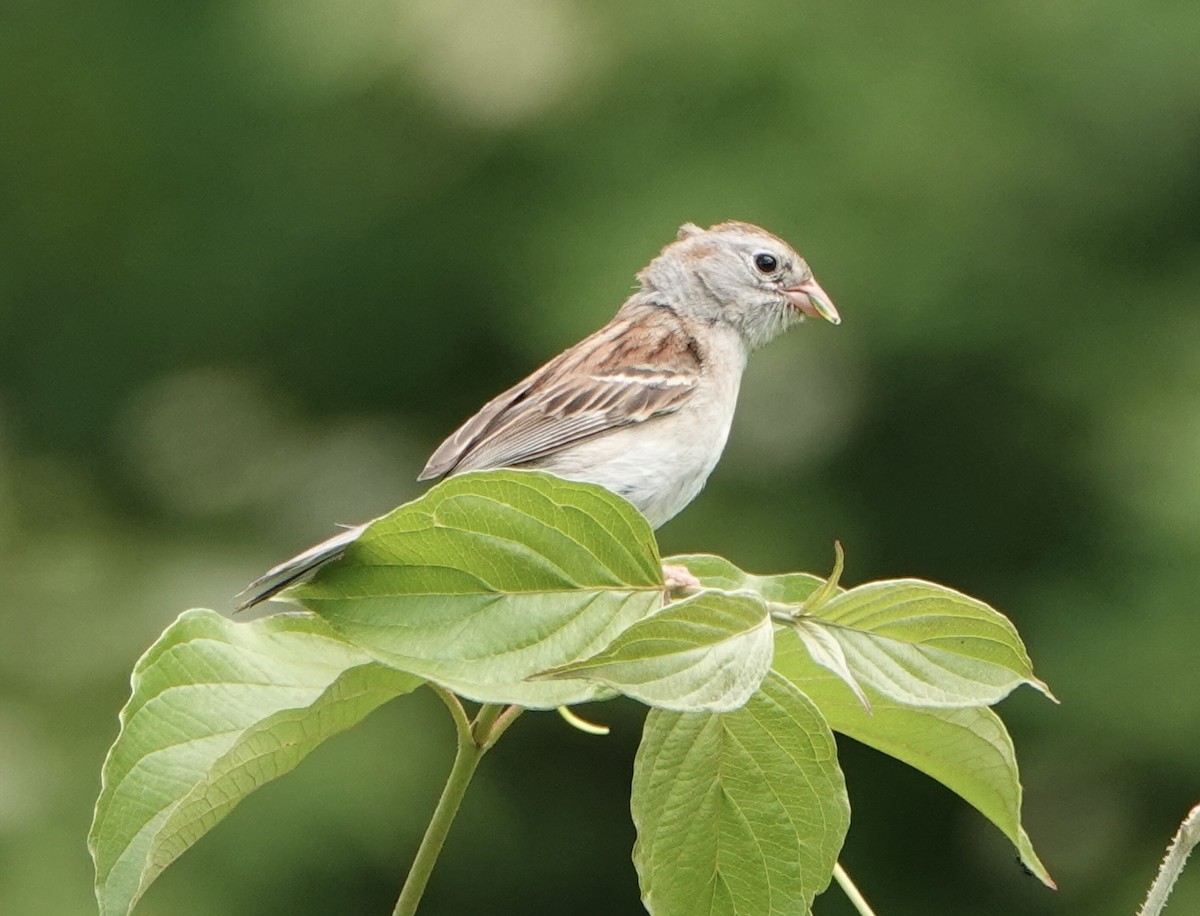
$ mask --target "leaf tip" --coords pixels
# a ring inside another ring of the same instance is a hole
[[[1022,869],[1029,875],[1035,878],[1047,888],[1056,891],[1059,889],[1056,882],[1045,868],[1040,861],[1035,860],[1031,862],[1027,859],[1018,857],[1018,862]]]
[[[804,602],[797,613],[804,614],[814,614],[821,607],[838,593],[841,577],[844,570],[844,554],[840,540],[835,540],[834,545],[835,561],[829,577]]]
[[[1038,879],[1043,885],[1052,890],[1058,890],[1058,886],[1034,850],[1028,835],[1022,827],[1018,827],[1015,844],[1018,852],[1018,862],[1025,871]]]
[[[1061,705],[1061,702],[1045,682],[1038,678],[1034,677],[1027,681],[1031,686],[1056,705]]]

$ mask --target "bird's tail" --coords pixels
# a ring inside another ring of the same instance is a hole
[[[242,611],[271,598],[288,587],[305,579],[323,565],[341,555],[349,544],[358,538],[365,529],[365,525],[347,528],[329,539],[314,546],[273,568],[251,583],[236,596],[236,611]]]

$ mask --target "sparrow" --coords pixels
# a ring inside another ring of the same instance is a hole
[[[698,495],[723,452],[733,419],[740,383],[750,353],[809,316],[840,324],[840,316],[803,258],[782,239],[748,222],[726,221],[705,229],[688,222],[637,277],[638,287],[608,323],[487,403],[446,439],[430,457],[418,480],[435,480],[467,471],[501,468],[541,469],[566,479],[597,484],[629,500],[656,529],[677,514]],[[239,611],[267,599],[341,554],[366,526],[349,528],[271,570],[240,593]],[[698,584],[686,571],[667,567],[664,575],[679,584]]]

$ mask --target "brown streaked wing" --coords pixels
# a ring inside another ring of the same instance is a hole
[[[630,314],[628,309],[607,325],[486,404],[435,451],[418,479],[425,480],[459,472],[512,466],[528,462],[611,429],[638,423],[679,409],[695,389],[701,367],[698,345],[673,313],[657,307],[647,306]],[[643,321],[653,310],[654,321]]]

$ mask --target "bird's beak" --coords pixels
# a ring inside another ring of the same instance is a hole
[[[839,314],[828,296],[814,278],[809,279],[795,287],[783,290],[783,293],[796,310],[807,316],[823,318],[833,324],[840,324],[841,319]]]

